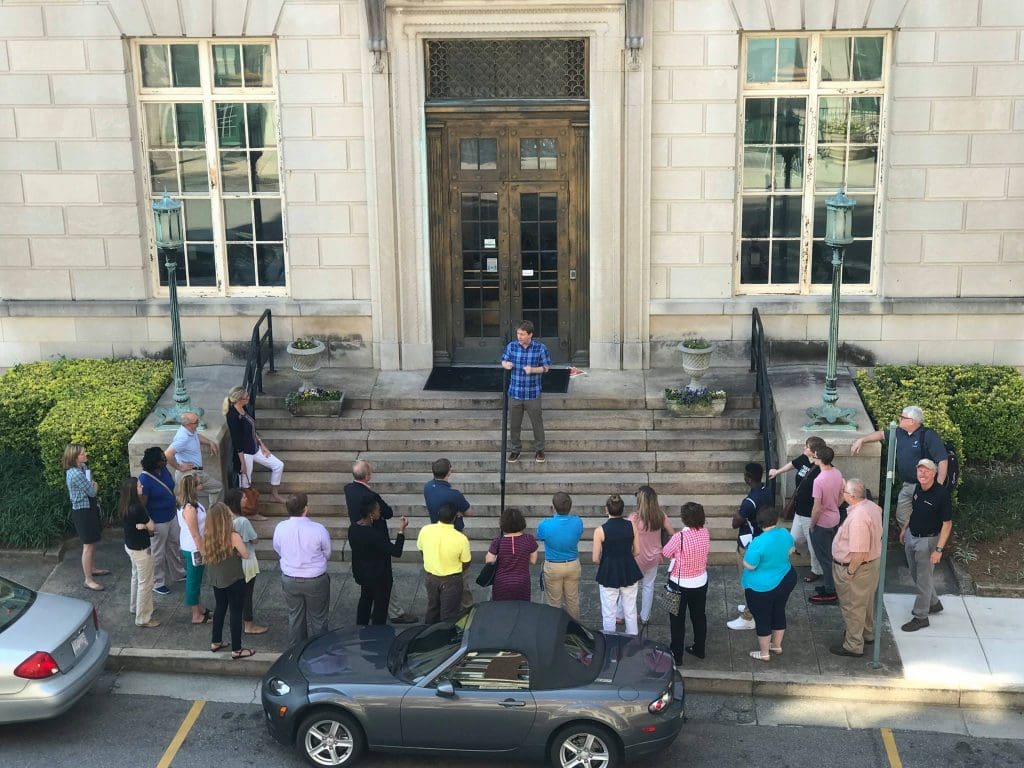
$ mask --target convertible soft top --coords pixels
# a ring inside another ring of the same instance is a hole
[[[594,657],[586,664],[573,657],[565,643],[566,629],[571,618],[564,610],[537,603],[521,601],[485,601],[475,606],[473,619],[467,631],[468,651],[511,650],[522,652],[529,659],[531,688],[537,690],[568,688],[592,682],[603,666],[603,637],[597,633]]]

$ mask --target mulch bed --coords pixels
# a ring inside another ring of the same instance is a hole
[[[976,544],[973,548],[977,555],[977,559],[964,565],[978,585],[979,589],[985,586],[1004,585],[1024,590],[1024,531],[1016,531],[1001,538]]]

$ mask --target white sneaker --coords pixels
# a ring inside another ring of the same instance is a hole
[[[727,627],[734,630],[748,630],[755,629],[755,622],[752,620],[743,619],[742,615],[726,623]]]
[[[737,611],[742,614],[746,611],[746,605],[744,604],[738,604],[737,607]]]

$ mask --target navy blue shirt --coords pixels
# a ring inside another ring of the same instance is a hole
[[[425,504],[427,508],[431,523],[437,523],[440,507],[447,503],[452,504],[458,512],[463,513],[470,508],[470,504],[461,492],[451,487],[450,483],[444,480],[433,479],[425,484],[423,491]],[[454,528],[458,531],[464,530],[465,522],[461,515],[454,520]]]
[[[752,488],[739,507],[738,513],[747,522],[738,530],[737,543],[741,545],[740,536],[752,533],[754,537],[759,536],[762,532],[756,521],[757,510],[765,506],[770,506],[773,500],[767,485]]]
[[[901,428],[897,428],[896,435],[896,464],[901,480],[906,483],[916,483],[916,467],[921,458],[929,458],[937,465],[942,461],[947,459],[948,455],[942,440],[934,430],[922,426],[913,432],[909,434]]]

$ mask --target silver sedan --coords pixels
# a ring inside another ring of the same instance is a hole
[[[0,576],[0,724],[48,719],[64,713],[80,699],[103,670],[110,648],[109,635],[99,627],[98,617],[92,604],[82,600],[34,591]]]

